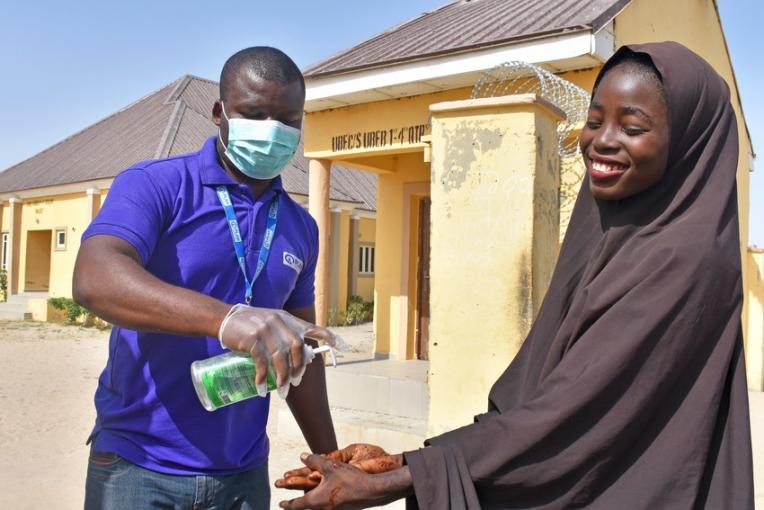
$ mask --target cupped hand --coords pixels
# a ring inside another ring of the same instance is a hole
[[[323,455],[328,459],[337,461],[351,465],[369,474],[383,473],[403,466],[403,455],[390,455],[382,448],[372,444],[358,443]],[[316,487],[321,482],[321,474],[306,466],[285,472],[282,479],[276,480],[276,486],[282,488],[307,491]]]
[[[376,492],[373,481],[373,475],[368,474],[356,467],[327,456],[302,454],[301,459],[310,472],[320,473],[320,481],[315,488],[298,498],[279,502],[280,507],[289,510],[302,510],[306,509],[319,510],[346,510],[364,508],[376,505],[380,497]],[[275,485],[279,486],[280,479]]]

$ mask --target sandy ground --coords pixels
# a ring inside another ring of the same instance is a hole
[[[3,410],[0,416],[0,509],[24,510],[31,509],[82,509],[88,448],[84,444],[95,418],[92,400],[98,377],[106,361],[108,333],[79,327],[38,323],[0,321],[0,404]],[[764,393],[750,393],[758,508],[764,510]],[[271,439],[270,471],[272,480],[297,463],[299,452],[307,450],[304,441],[291,437],[279,437],[272,424],[269,428]],[[371,347],[371,333],[370,324],[349,328],[341,328],[340,333],[355,351],[343,355],[342,362],[370,355]],[[287,492],[274,490],[272,501],[274,509]],[[273,398],[274,405],[283,405],[278,398]],[[390,508],[403,508],[397,504]]]

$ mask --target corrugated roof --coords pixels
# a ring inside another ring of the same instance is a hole
[[[186,75],[28,159],[17,164],[0,173],[0,193],[38,188],[114,177],[122,170],[139,161],[177,155],[198,150],[207,138],[218,131],[211,119],[212,106],[218,97],[218,83],[190,75]],[[357,209],[376,210],[376,175],[333,165],[330,199],[338,201],[357,203]],[[285,189],[292,194],[308,195],[308,164],[301,145],[298,153],[282,175]]]
[[[323,61],[308,67],[304,72],[306,78],[343,72],[471,49],[483,46],[497,45],[505,42],[578,29],[592,29],[596,31],[612,19],[631,0],[458,0],[421,15]]]

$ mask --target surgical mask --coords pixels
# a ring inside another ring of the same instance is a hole
[[[228,142],[225,152],[226,157],[245,175],[251,178],[261,180],[269,180],[278,176],[286,165],[293,157],[298,147],[301,136],[301,131],[275,120],[256,120],[241,118],[229,118],[221,101],[224,116],[228,123]]]

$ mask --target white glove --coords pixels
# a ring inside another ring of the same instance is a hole
[[[256,370],[256,377],[255,381],[259,395],[264,396],[267,392],[266,378],[269,365],[273,367],[276,376],[277,392],[283,399],[287,396],[290,384],[299,385],[306,368],[306,359],[304,351],[304,339],[309,338],[343,350],[347,349],[343,341],[329,330],[307,322],[294,316],[283,310],[252,307],[242,304],[236,304],[230,310],[220,325],[218,336],[222,347],[239,352],[247,352],[252,356]]]

